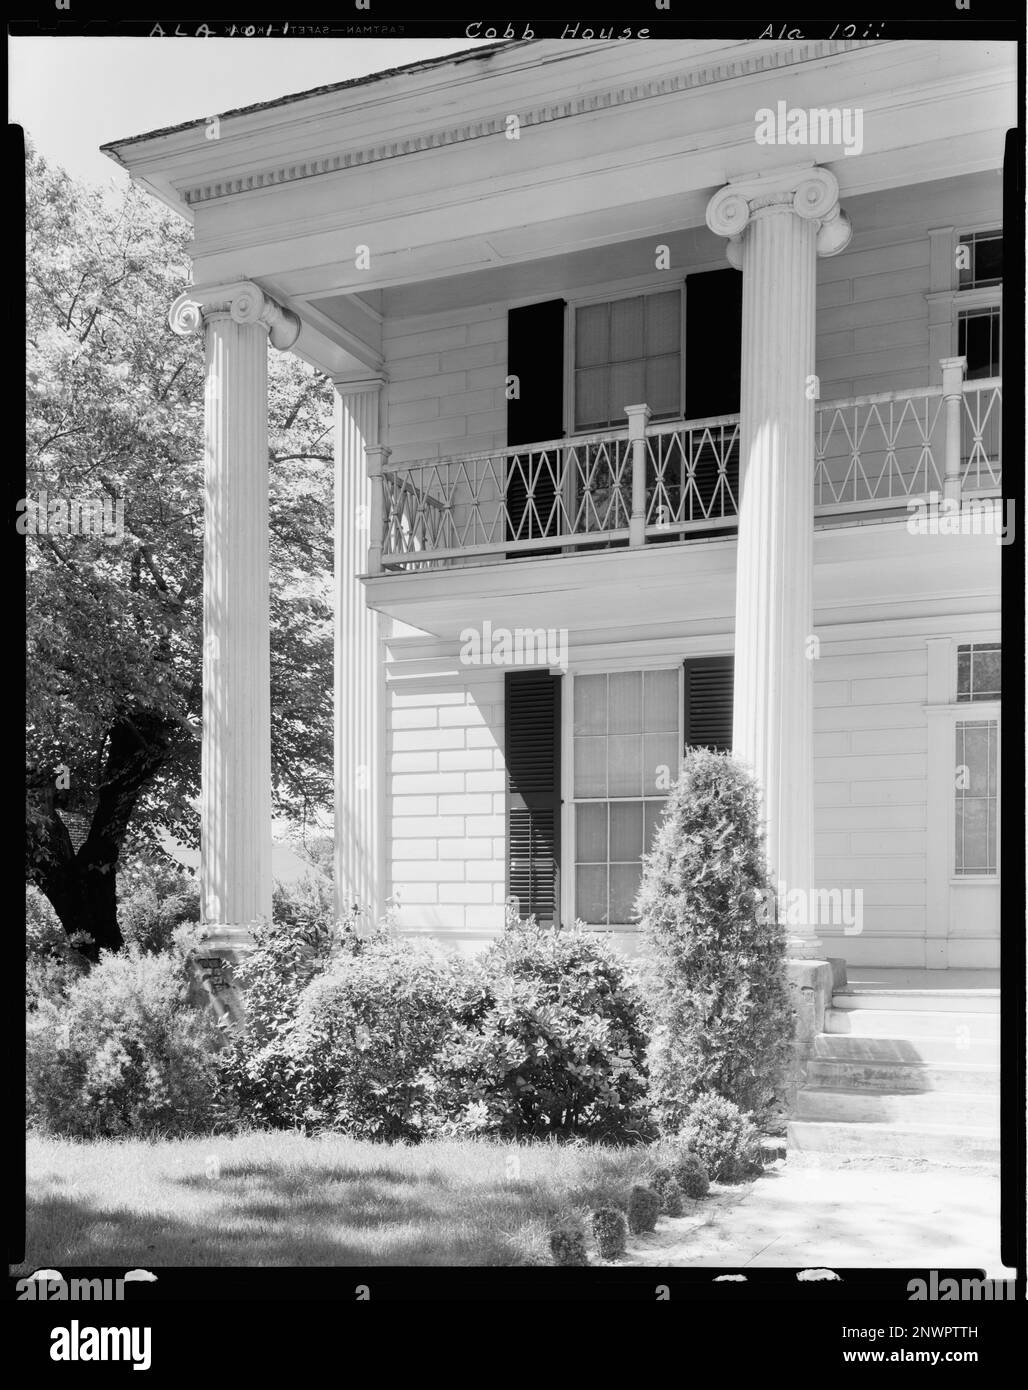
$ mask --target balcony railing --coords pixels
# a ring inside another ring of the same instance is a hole
[[[381,537],[381,569],[418,570],[513,558],[642,545],[716,534],[736,527],[739,489],[739,416],[732,415],[694,421],[650,424],[646,407],[629,407],[627,428],[462,456],[374,466],[379,479],[372,533]],[[855,513],[905,512],[909,500],[935,493],[948,497],[998,495],[1001,489],[1000,431],[1001,379],[966,381],[947,363],[943,386],[864,396],[815,407],[814,512],[825,522]]]

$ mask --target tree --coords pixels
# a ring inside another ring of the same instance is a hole
[[[768,902],[775,900],[766,869],[758,788],[752,776],[729,756],[695,748],[686,755],[651,852],[646,858],[636,907],[643,925],[645,994],[651,1015],[651,1039],[648,1058],[652,1100],[664,1128],[676,1130],[691,1102],[704,1092],[714,1091],[761,1118],[770,1117],[792,1046],[793,1020],[784,970],[786,936]]]
[[[180,339],[167,326],[167,309],[188,282],[187,228],[132,187],[116,196],[79,185],[29,149],[27,164],[28,499],[45,492],[55,515],[26,537],[28,584],[27,877],[48,896],[67,932],[89,932],[95,948],[118,948],[116,877],[119,859],[129,849],[153,849],[166,831],[193,847],[198,841],[199,737],[201,713],[203,349],[200,338]],[[331,404],[328,384],[290,354],[273,354],[269,363],[271,563],[272,754],[275,812],[301,824],[329,801],[331,780],[331,610],[329,586],[332,562]],[[124,505],[124,538],[119,541],[62,530],[62,502],[96,498]]]

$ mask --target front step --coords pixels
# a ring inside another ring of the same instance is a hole
[[[824,1032],[831,1034],[847,1034],[865,1037],[882,1037],[904,1040],[915,1040],[922,1037],[965,1039],[999,1039],[999,1014],[963,1011],[871,1009],[862,1007],[841,1009],[834,1005],[825,1012]]]
[[[806,1084],[819,1088],[914,1093],[937,1091],[994,1095],[999,1093],[999,1074],[995,1065],[988,1063],[947,1064],[943,1063],[880,1061],[872,1059],[825,1059],[816,1057],[806,1062]],[[833,1038],[832,1042],[852,1040]]]
[[[966,1167],[993,1166],[999,1162],[999,1143],[996,1127],[955,1127],[943,1124],[906,1124],[889,1121],[848,1123],[839,1121],[794,1119],[787,1124],[789,1158],[826,1160],[830,1164],[863,1164],[876,1159]]]
[[[891,1093],[866,1090],[842,1090],[810,1085],[798,1092],[795,1115],[798,1120],[830,1121],[864,1123],[893,1122],[917,1125],[923,1122],[951,1128],[999,1128],[999,1095],[935,1091]]]
[[[910,1011],[955,1012],[998,1014],[1000,1009],[999,990],[896,989],[882,990],[871,985],[861,986],[849,985],[833,994],[832,1005],[837,1010],[868,1010],[898,1012]]]
[[[956,1064],[999,1065],[999,1043],[997,1038],[975,1038],[967,1034],[957,1034],[952,1031],[939,1037],[921,1036],[916,1038],[863,1036],[851,1033],[821,1033],[813,1038],[813,1056],[818,1059],[875,1063],[908,1064]]]

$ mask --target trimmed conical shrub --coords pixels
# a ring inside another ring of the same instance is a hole
[[[763,1120],[772,1113],[792,1047],[793,1015],[784,974],[785,936],[777,916],[765,862],[758,789],[753,777],[729,756],[695,748],[686,755],[651,853],[647,855],[636,907],[643,926],[645,991],[651,1018],[651,1039],[648,1056],[651,1097],[658,1119],[667,1132],[676,1132],[690,1103],[703,1092],[716,1091]]]

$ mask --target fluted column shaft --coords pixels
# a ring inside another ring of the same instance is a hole
[[[771,179],[759,178],[728,185],[711,201],[707,220],[714,230],[731,236],[730,259],[743,270],[740,424],[740,486],[736,590],[733,752],[754,770],[763,792],[769,872],[785,891],[801,890],[808,906],[813,885],[813,714],[812,663],[817,651],[813,635],[813,515],[816,256],[840,251],[849,239],[848,224],[837,208],[837,184],[830,172],[806,169]],[[790,906],[790,924],[808,939],[814,923],[801,924]]]
[[[290,346],[299,332],[299,322],[247,281],[235,285],[188,291],[171,309],[171,326],[182,334],[202,328],[205,336],[205,413],[201,820],[201,911],[208,947],[222,950],[247,947],[252,924],[271,915],[271,780],[267,386],[268,332],[279,347]]]
[[[368,572],[373,508],[372,483],[368,473],[367,451],[378,446],[381,379],[335,382],[335,600],[335,875],[338,913],[342,916],[359,909],[361,930],[370,931],[385,909],[381,886],[383,845],[381,832],[384,686],[379,615],[368,607],[359,575]]]

